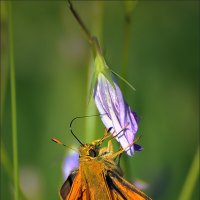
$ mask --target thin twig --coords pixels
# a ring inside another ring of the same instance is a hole
[[[88,39],[89,43],[92,44],[93,42],[92,36],[82,20],[74,8],[73,5],[70,0],[67,0],[69,8],[76,20],[83,30]]]
[[[85,34],[87,38],[89,43],[93,48],[95,52],[95,57],[97,52],[99,54],[102,55],[102,51],[99,44],[98,39],[90,33],[90,32],[77,12],[74,8],[72,2],[69,0],[67,0],[68,4],[68,6],[71,12],[78,23]]]

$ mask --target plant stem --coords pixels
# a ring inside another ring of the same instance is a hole
[[[94,10],[93,15],[92,32],[95,32],[100,40],[101,43],[102,41],[102,27],[103,9],[103,3],[102,1],[98,1],[93,3]],[[90,99],[90,92],[91,82],[93,71],[94,62],[92,57],[91,57],[88,64],[87,88],[86,103],[87,104],[86,109],[85,111],[86,115],[91,115],[96,114],[97,111],[96,106],[92,98],[90,100],[88,105],[88,96]],[[94,140],[96,136],[97,122],[97,117],[93,117],[91,118],[86,118],[85,123],[85,139],[90,142]],[[100,50],[101,52],[100,47],[96,47]]]
[[[131,30],[131,26],[132,24],[131,15],[135,6],[137,3],[137,1],[126,1],[124,2],[125,6],[125,13],[124,20],[125,18],[124,33],[123,40],[122,57],[122,69],[121,73],[122,77],[127,77],[127,73],[129,57],[129,51]]]
[[[199,147],[198,145],[197,150],[194,156],[191,167],[190,168],[186,178],[183,186],[179,197],[178,199],[181,200],[187,200],[191,199],[193,190],[198,177],[199,177]]]
[[[78,23],[85,34],[89,43],[91,46],[93,51],[94,57],[95,58],[97,53],[101,55],[102,55],[102,51],[99,44],[98,39],[90,33],[90,32],[77,12],[74,8],[72,2],[68,0],[68,5],[71,12]],[[93,31],[98,34],[98,35],[101,40],[102,34],[102,20],[103,2],[95,2],[94,7],[95,5],[95,11],[94,22]],[[85,123],[85,137],[86,141],[92,141],[94,138],[94,136],[96,128],[96,118],[86,118]],[[88,104],[88,96],[90,95],[86,95],[87,97],[86,102],[88,105],[86,106],[85,115],[87,116],[94,115],[96,112],[96,107],[94,103],[90,101],[90,104]],[[88,74],[87,91],[89,91],[89,89],[91,82],[90,82],[92,75],[93,71],[91,65],[93,65],[93,60],[91,59],[89,60],[88,69]]]
[[[80,26],[83,30],[83,31],[88,39],[89,43],[93,44],[92,43],[92,38],[91,34],[88,30],[84,23],[74,8],[73,5],[70,0],[68,0],[68,2],[69,8],[76,20]]]
[[[73,5],[70,0],[66,1],[68,2],[69,8],[74,17],[78,23],[85,34],[89,43],[92,47],[94,52],[94,57],[95,57],[97,52],[102,55],[102,51],[101,49],[97,38],[91,34],[86,26],[79,15],[74,8]]]
[[[9,2],[9,36],[10,60],[10,76],[11,94],[11,107],[12,125],[12,136],[13,154],[13,162],[14,188],[14,199],[17,200],[19,199],[19,181],[18,162],[18,155],[17,136],[17,127],[16,108],[16,92],[15,87],[16,89],[15,80],[15,73],[14,56],[13,37],[12,10],[12,4],[10,0]]]
[[[4,169],[9,177],[12,181],[13,182],[14,182],[12,174],[13,174],[12,171],[12,165],[10,160],[7,154],[3,141],[1,139],[1,164]]]
[[[127,73],[129,56],[129,50],[131,30],[131,15],[135,6],[136,2],[137,1],[126,1],[124,2],[125,6],[125,13],[124,20],[125,18],[124,32],[123,40],[122,57],[122,64],[121,71],[122,77],[126,78],[127,77]],[[126,156],[126,158],[124,155],[123,164],[126,170],[126,173],[127,177],[132,178],[132,175],[131,162],[130,158]],[[122,90],[125,95],[125,93],[126,91],[124,86],[122,84]]]
[[[12,182],[13,184],[14,182],[14,178],[12,174],[13,174],[12,171],[13,173],[12,165],[8,155],[4,144],[2,140],[1,141],[1,158],[0,156],[1,160],[0,161],[3,168],[8,176]],[[20,187],[19,188],[20,198],[23,200],[27,200],[27,199],[22,191]]]

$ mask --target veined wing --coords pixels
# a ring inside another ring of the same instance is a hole
[[[60,194],[63,200],[78,200],[82,199],[81,196],[86,196],[82,194],[82,189],[80,173],[76,172],[71,174],[70,175],[67,179],[62,186],[60,190]],[[86,200],[86,198],[84,199]]]
[[[106,179],[107,180],[107,184],[109,185],[113,199],[114,200],[152,200],[152,199],[142,192],[135,187],[135,186],[128,182],[120,176],[114,172],[112,171],[108,171]]]

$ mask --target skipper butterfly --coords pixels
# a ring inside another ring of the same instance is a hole
[[[152,199],[138,189],[132,184],[125,180],[122,176],[122,172],[120,168],[116,163],[115,158],[122,153],[125,149],[119,151],[113,154],[113,146],[110,139],[108,142],[108,146],[101,148],[100,145],[104,139],[100,139],[95,141],[90,144],[82,144],[79,149],[79,166],[78,170],[72,172],[62,186],[60,190],[60,195],[63,200],[150,200]]]

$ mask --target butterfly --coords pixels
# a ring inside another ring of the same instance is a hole
[[[101,140],[96,140],[90,144],[82,144],[79,149],[79,168],[71,173],[60,189],[60,195],[63,200],[150,200],[152,199],[138,189],[132,184],[125,180],[122,176],[122,171],[115,160],[116,157],[121,154],[125,149],[120,150],[114,154],[113,150],[113,146],[111,140],[108,141],[108,146],[101,148],[101,144],[104,139],[99,139]]]

